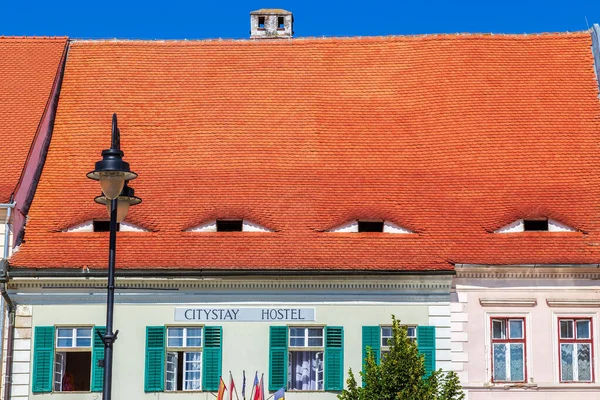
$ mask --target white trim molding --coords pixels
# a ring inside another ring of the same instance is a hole
[[[549,298],[546,300],[548,307],[571,307],[575,308],[582,307],[600,307],[600,299],[565,299]]]
[[[533,307],[537,306],[537,299],[533,298],[516,298],[506,299],[502,298],[498,299],[492,298],[480,298],[479,301],[482,307],[497,307],[495,306],[503,307],[509,306],[514,307]]]

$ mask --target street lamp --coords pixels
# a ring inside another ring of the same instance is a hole
[[[123,161],[123,153],[120,149],[120,133],[117,123],[117,116],[113,113],[112,124],[112,135],[111,148],[102,151],[102,160],[95,163],[95,170],[87,174],[88,178],[99,181],[103,194],[94,199],[97,203],[106,205],[110,215],[109,253],[107,299],[106,332],[101,337],[105,347],[103,386],[103,400],[111,400],[113,345],[117,337],[118,331],[113,332],[113,315],[115,283],[114,285],[115,273],[116,239],[117,224],[124,219],[131,205],[139,204],[142,200],[134,195],[134,190],[127,186],[126,182],[136,178],[137,174],[131,171],[127,162]]]

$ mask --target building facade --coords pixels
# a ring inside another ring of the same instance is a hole
[[[96,333],[104,330],[104,283],[108,255],[107,210],[93,202],[100,188],[85,178],[101,150],[108,146],[112,112],[118,113],[125,159],[140,176],[130,183],[144,202],[132,208],[117,233],[117,291],[114,390],[133,398],[212,398],[221,377],[228,382],[230,371],[240,392],[245,371],[247,397],[256,373],[270,393],[285,387],[287,400],[334,399],[343,388],[348,369],[360,370],[367,346],[380,358],[385,352],[392,314],[399,318],[424,355],[427,369],[458,370],[469,398],[545,398],[569,395],[592,398],[597,388],[597,288],[600,181],[596,168],[600,107],[593,49],[598,49],[598,29],[591,32],[526,35],[447,35],[404,37],[197,41],[70,40],[53,111],[47,116],[52,135],[35,182],[35,196],[14,233],[17,250],[10,258],[4,284],[14,317],[5,331],[6,389],[11,399],[97,398],[102,388],[103,349]],[[262,13],[269,30],[284,15],[282,35],[291,30],[291,16],[280,10],[261,10],[250,17],[258,33]]]

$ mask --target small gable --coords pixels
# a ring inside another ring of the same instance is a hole
[[[272,232],[272,230],[247,220],[239,219],[238,220],[232,219],[219,219],[215,220],[211,220],[194,227],[184,230],[187,232],[232,232],[236,231],[251,232]]]
[[[340,233],[351,233],[374,232],[379,232],[397,234],[409,234],[415,232],[388,221],[360,220],[353,220],[355,221],[350,221],[327,231],[327,232]]]
[[[576,232],[579,230],[552,219],[543,218],[541,219],[519,219],[495,231],[494,233],[510,233],[543,231],[552,232]]]

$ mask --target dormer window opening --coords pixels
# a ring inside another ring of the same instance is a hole
[[[241,232],[243,229],[243,220],[239,219],[241,220],[216,220],[216,228],[217,232]]]
[[[358,224],[358,231],[359,233],[364,232],[383,232],[384,226],[384,222],[382,221],[360,221],[359,219]]]
[[[106,220],[94,220],[93,223],[93,232],[109,232],[110,230],[110,221]],[[117,223],[117,231],[120,231],[120,225],[121,224]]]
[[[265,29],[265,17],[263,16],[258,18],[258,28],[261,29]]]
[[[284,17],[280,16],[278,18],[278,29],[282,30],[285,29],[285,24]]]
[[[548,220],[546,219],[542,219],[540,220],[525,220],[523,221],[524,225],[524,231],[548,231],[549,229]]]

